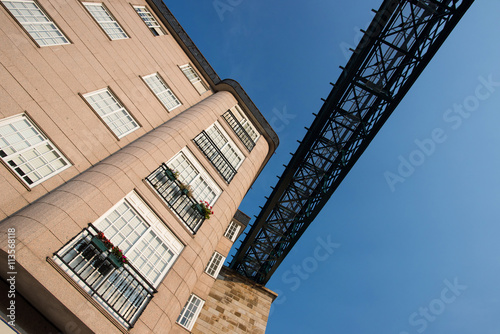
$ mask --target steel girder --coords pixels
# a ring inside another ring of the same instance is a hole
[[[261,284],[265,284],[306,229],[323,207],[344,178],[458,22],[472,4],[474,0],[385,0],[381,6],[340,76],[263,208],[229,266],[241,274]]]

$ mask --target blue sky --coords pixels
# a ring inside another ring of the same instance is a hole
[[[500,334],[500,241],[500,19],[500,1],[482,0],[473,5],[319,215],[281,265],[267,286],[281,295],[273,305],[266,333],[382,333],[386,334],[441,333]],[[165,2],[220,76],[238,80],[277,132],[282,143],[243,203],[241,209],[250,216],[257,215],[278,175],[297,147],[313,117],[330,91],[329,82],[335,82],[347,60],[342,49],[356,44],[359,28],[365,28],[372,17],[371,9],[380,7],[381,0],[328,1],[324,0],[298,1],[222,0],[217,2],[186,0]],[[227,10],[219,15],[213,3],[225,4]],[[387,182],[387,174],[400,175],[399,182]],[[408,168],[410,160],[417,165]]]

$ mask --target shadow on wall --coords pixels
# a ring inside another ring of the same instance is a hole
[[[93,333],[85,325],[74,316],[70,320],[71,314],[67,308],[56,299],[31,275],[17,262],[15,266],[15,271],[11,272],[1,271],[0,284],[0,316],[13,326],[17,330],[21,333],[33,333],[56,334],[68,333],[69,334],[78,334]],[[8,268],[7,255],[3,250],[0,250],[0,268]],[[58,320],[57,326],[44,316]],[[36,309],[45,310],[45,315],[41,313]]]

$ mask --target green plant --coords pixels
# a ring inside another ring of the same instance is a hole
[[[103,232],[99,232],[97,236],[109,250],[111,247],[112,249],[113,245],[110,240],[105,237]]]
[[[212,210],[212,206],[210,206],[208,202],[206,202],[200,201],[200,204],[197,204],[197,208],[202,215],[203,215],[205,219],[210,219],[210,216],[215,213]]]
[[[107,239],[102,231],[97,234],[97,238],[103,242],[103,243],[110,252],[112,254],[124,264],[128,264],[128,260],[121,250],[116,246],[114,246],[112,242],[108,239]]]
[[[187,185],[181,182],[179,182],[179,188],[180,188],[182,193],[186,194],[187,196],[192,197],[192,189],[190,185]]]
[[[169,167],[167,167],[167,172],[171,178],[176,179],[178,179],[179,175],[179,172],[178,172],[174,170]]]
[[[123,263],[126,264],[128,263],[128,260],[121,250],[118,247],[114,246],[113,247],[111,250],[111,253]]]

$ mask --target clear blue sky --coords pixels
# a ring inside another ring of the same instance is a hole
[[[273,306],[266,333],[429,334],[500,334],[500,1],[482,0],[473,5],[325,207],[266,286],[281,294]],[[328,1],[324,0],[298,1],[222,0],[214,2],[226,9],[220,16],[212,1],[165,1],[179,21],[220,76],[239,81],[264,115],[276,129],[282,144],[242,204],[242,210],[251,216],[256,215],[283,168],[305,133],[304,127],[312,122],[312,112],[316,112],[340,73],[338,66],[347,62],[341,46],[354,45],[360,28],[365,28],[372,17],[371,9],[380,7],[381,0]],[[391,188],[386,179],[387,172],[402,176]],[[400,164],[411,159],[418,166],[405,170]],[[320,246],[331,241],[330,255]],[[490,78],[499,85],[483,84]]]

